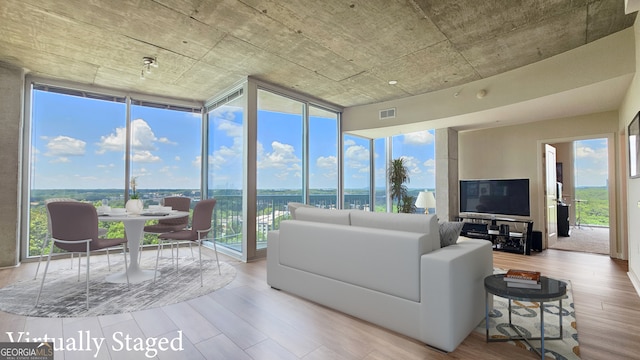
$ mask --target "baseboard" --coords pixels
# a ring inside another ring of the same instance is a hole
[[[16,264],[11,266],[0,267],[0,270],[9,269],[11,269],[19,267],[21,264],[20,262]]]
[[[636,274],[631,270],[628,272],[627,272],[629,279],[630,277],[631,282],[639,297],[640,295],[640,280]]]

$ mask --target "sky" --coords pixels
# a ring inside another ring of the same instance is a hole
[[[574,142],[575,166],[575,187],[595,186],[599,187],[608,185],[608,153],[607,138],[601,139],[582,140]]]
[[[34,91],[32,137],[32,167],[31,188],[39,189],[124,189],[124,159],[126,107],[124,103],[90,99],[39,91]],[[135,176],[139,189],[199,189],[201,156],[201,125],[200,114],[132,105],[132,131],[131,174]],[[258,189],[302,189],[303,135],[301,114],[282,113],[260,110],[258,118],[257,147]],[[228,104],[210,112],[209,145],[209,189],[241,189],[243,182],[243,120],[241,108]],[[309,165],[310,189],[335,189],[337,185],[337,129],[335,119],[328,118],[327,112],[311,112],[309,134]],[[409,189],[435,189],[435,138],[433,129],[392,137],[393,158],[403,157],[410,172]],[[385,181],[385,139],[376,139],[372,150],[369,139],[346,135],[343,142],[345,163],[344,176],[346,189],[364,189],[369,187],[369,153],[374,152],[375,185],[382,188]],[[605,186],[607,179],[606,139],[576,141],[576,186]]]

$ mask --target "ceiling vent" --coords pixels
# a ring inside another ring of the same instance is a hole
[[[396,117],[396,108],[389,108],[391,109],[380,110],[379,113],[379,118],[380,120],[394,118]]]

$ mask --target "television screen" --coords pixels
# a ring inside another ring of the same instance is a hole
[[[460,213],[464,212],[505,215],[518,216],[530,216],[529,179],[497,179],[493,180],[460,180]]]

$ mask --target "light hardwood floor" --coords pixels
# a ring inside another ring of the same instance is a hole
[[[105,337],[105,344],[95,359],[146,359],[144,351],[115,351],[120,345],[112,339],[119,332],[135,338],[165,337],[172,340],[182,329],[184,350],[180,352],[158,352],[157,359],[457,359],[536,359],[535,354],[505,343],[486,343],[483,334],[473,333],[452,353],[444,354],[421,343],[269,287],[266,283],[266,262],[262,260],[246,264],[222,257],[237,268],[237,278],[226,287],[206,296],[183,303],[128,314],[83,318],[52,319],[23,317],[0,312],[0,342],[9,341],[7,332],[27,331],[31,336],[70,337],[79,338],[78,331],[90,331],[91,337]],[[626,262],[613,260],[603,255],[548,250],[529,256],[494,252],[494,265],[503,268],[519,268],[540,270],[546,276],[572,280],[581,355],[582,359],[640,359],[640,299],[628,279]],[[0,287],[18,280],[32,278],[35,270],[35,263],[24,263],[19,268],[0,270]],[[56,359],[94,359],[92,351],[56,352]],[[69,259],[55,260],[55,266],[68,266]],[[155,252],[146,251],[144,256],[152,256]],[[93,260],[100,261],[98,255]]]

